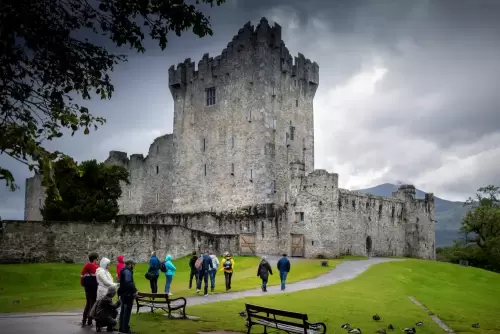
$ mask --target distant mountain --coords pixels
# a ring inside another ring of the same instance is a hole
[[[462,218],[469,208],[463,206],[463,202],[445,200],[435,196],[435,209],[436,231],[436,246],[439,247],[452,245],[454,240],[462,236],[458,232],[460,227]],[[378,196],[392,196],[392,193],[396,191],[400,186],[388,183],[386,183],[371,188],[358,190],[358,191]],[[426,193],[416,188],[416,198],[423,199]]]

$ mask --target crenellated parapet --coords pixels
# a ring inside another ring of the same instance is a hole
[[[118,151],[110,151],[108,157],[105,161],[105,163],[118,165],[127,166],[129,161],[128,156],[126,152]]]
[[[194,62],[189,58],[176,66],[172,65],[169,69],[169,83],[170,89],[178,89],[191,83],[195,80],[204,80],[210,78],[215,78],[229,73],[232,65],[240,63],[242,58],[252,59],[257,54],[264,57],[268,57],[273,53],[277,54],[280,59],[280,65],[281,71],[299,80],[303,80],[310,85],[319,85],[319,67],[317,63],[305,58],[300,52],[296,58],[291,56],[282,39],[281,26],[276,23],[271,27],[266,18],[262,18],[256,28],[248,22],[244,25],[222,51],[221,54],[215,57],[210,57],[208,53],[204,54],[202,58],[198,63],[198,69],[196,70]],[[242,57],[241,52],[248,53],[247,57]],[[262,55],[262,50],[266,50],[266,55]]]

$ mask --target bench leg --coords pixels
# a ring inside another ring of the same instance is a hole
[[[187,318],[186,313],[186,308],[185,305],[182,309],[183,318],[186,319]]]
[[[248,327],[247,334],[250,334],[251,329],[252,325],[250,324]]]

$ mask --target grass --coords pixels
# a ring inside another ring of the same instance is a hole
[[[85,297],[83,289],[79,283],[82,264],[57,264],[22,264],[0,265],[0,313],[13,312],[43,312],[73,310],[83,308]],[[235,257],[235,272],[233,276],[232,291],[238,291],[256,288],[260,286],[260,279],[256,276],[257,268],[260,259],[256,257]],[[294,282],[319,276],[331,270],[341,260],[329,260],[330,267],[322,267],[319,260],[302,260],[292,264],[292,269],[287,282]],[[177,268],[171,290],[176,296],[189,296],[194,294],[195,290],[188,290],[189,270],[188,263],[190,258],[186,257],[173,261]],[[148,264],[138,264],[134,271],[134,278],[137,288],[141,291],[150,292],[149,282],[143,277],[148,268]],[[218,272],[216,279],[216,294],[224,291],[224,277],[222,272]],[[270,276],[269,285],[279,285],[279,277],[276,272],[274,276]],[[163,291],[166,278],[162,273],[159,280],[159,290]],[[112,265],[110,270],[114,278],[116,266]]]
[[[414,260],[407,260],[380,264],[371,267],[357,278],[327,287],[293,293],[246,298],[238,300],[188,307],[188,314],[202,317],[200,321],[182,320],[169,320],[160,314],[140,314],[133,317],[131,323],[134,329],[143,334],[162,332],[179,334],[195,333],[199,331],[224,330],[246,332],[244,325],[246,319],[239,316],[238,312],[244,309],[245,302],[287,310],[308,313],[310,320],[326,322],[328,329],[327,333],[345,333],[339,326],[346,322],[362,329],[363,333],[374,333],[377,329],[387,327],[390,322],[397,328],[414,327],[415,322],[423,320],[424,326],[417,329],[417,333],[443,333],[444,331],[436,325],[425,311],[410,301],[408,296],[412,296],[425,305],[457,333],[500,333],[500,275],[479,269],[432,261]],[[380,323],[373,322],[372,317],[376,312],[383,318]],[[482,327],[476,330],[470,326],[477,321]],[[262,327],[256,327],[252,332],[262,332]],[[394,333],[401,332],[398,328]]]

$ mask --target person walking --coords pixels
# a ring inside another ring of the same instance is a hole
[[[100,260],[100,267],[96,271],[96,280],[98,285],[96,301],[97,301],[105,297],[108,292],[109,287],[116,286],[114,282],[111,274],[109,271],[111,261],[105,257]]]
[[[204,254],[201,256],[202,260],[201,265],[199,269],[199,277],[197,287],[197,293],[199,293],[201,289],[201,284],[203,279],[204,283],[204,296],[208,296],[208,288],[209,272],[213,267],[211,258],[207,249]]]
[[[135,334],[130,329],[130,318],[134,300],[137,295],[137,289],[134,282],[133,274],[133,270],[135,266],[135,262],[131,260],[127,260],[125,263],[125,267],[121,270],[120,275],[120,286],[118,292],[121,302],[119,330],[120,333]]]
[[[120,278],[120,274],[121,270],[125,267],[124,258],[124,257],[125,256],[121,255],[117,257],[116,272],[116,281],[119,282]]]
[[[272,275],[272,270],[270,265],[267,261],[265,256],[262,256],[261,261],[259,264],[257,272],[257,276],[261,278],[262,282],[262,290],[263,292],[267,292],[267,286],[269,274]]]
[[[86,302],[83,314],[81,326],[83,327],[88,326],[92,326],[92,317],[90,316],[90,312],[97,299],[97,290],[98,286],[96,278],[96,270],[99,268],[97,264],[98,258],[98,254],[93,252],[89,254],[89,262],[86,263],[82,269],[80,283],[82,287],[84,287],[86,299]]]
[[[209,274],[211,286],[211,292],[214,292],[215,288],[215,277],[220,264],[220,263],[216,255],[213,254],[213,252],[210,252],[210,257],[212,261],[212,267],[209,271]]]
[[[287,257],[287,253],[283,254],[281,259],[279,260],[277,264],[277,268],[280,274],[281,286],[281,291],[284,291],[286,287],[286,282],[287,276],[290,271],[290,262],[288,258]]]
[[[191,259],[189,261],[190,272],[189,285],[189,289],[192,289],[192,285],[193,277],[195,280],[195,284],[197,287],[198,275],[198,271],[196,267],[195,268],[195,264],[198,258],[197,253],[198,252],[194,251],[193,250]]]
[[[232,277],[234,270],[234,263],[235,265],[234,259],[230,256],[229,252],[226,252],[224,258],[222,262],[222,267],[220,271],[224,271],[226,290],[228,292],[231,288],[231,283]]]
[[[157,258],[156,253],[155,251],[152,251],[150,260],[149,261],[148,275],[149,277],[151,292],[153,293],[157,293],[158,289],[158,284],[159,272],[161,268],[161,263],[159,259]]]
[[[173,295],[170,290],[174,275],[175,275],[176,269],[176,268],[172,261],[172,255],[168,254],[165,258],[166,276],[166,283],[164,292],[169,295]]]

